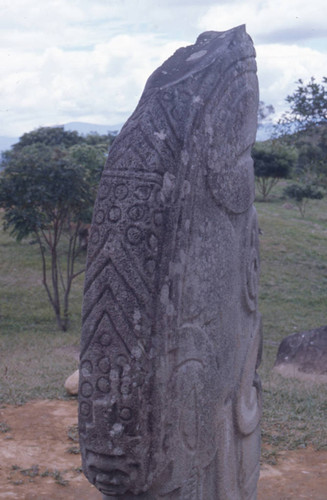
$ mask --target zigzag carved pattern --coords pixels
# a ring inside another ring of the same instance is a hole
[[[89,270],[88,279],[86,283],[83,317],[83,330],[85,341],[83,347],[83,353],[87,350],[96,332],[97,318],[101,317],[104,310],[108,315],[121,339],[125,339],[127,345],[132,346],[137,342],[137,334],[133,320],[133,312],[137,310],[141,311],[142,319],[142,324],[150,325],[152,308],[153,296],[145,286],[134,266],[130,262],[127,269],[125,259],[120,259],[116,266],[111,258],[105,259],[102,254],[102,258],[97,260]],[[126,270],[132,273],[134,286],[130,285],[131,280],[126,277]]]
[[[118,301],[115,296],[110,286],[105,285],[94,301],[87,316],[85,316],[83,325],[84,335],[83,351],[81,353],[81,357],[87,351],[97,332],[97,328],[104,314],[107,314],[114,328],[114,334],[118,335],[128,351],[131,352],[132,348],[138,344],[138,340],[135,334],[135,330],[129,314],[124,308],[124,302]],[[143,318],[145,316],[143,312]]]

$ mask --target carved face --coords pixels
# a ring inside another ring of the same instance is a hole
[[[148,412],[146,407],[148,399],[146,395],[149,384],[146,378],[146,372],[147,360],[143,358],[142,352],[135,350],[132,356],[116,333],[109,317],[105,314],[96,331],[89,350],[85,355],[89,358],[81,361],[80,412],[80,422],[84,422],[84,428],[81,428],[81,444],[83,448],[85,474],[92,483],[102,492],[107,495],[122,495],[128,491],[138,493],[145,485],[148,472],[149,445],[150,441],[147,431],[148,419]]]
[[[138,482],[138,475],[139,463],[128,460],[125,456],[107,455],[102,455],[86,450],[86,461],[88,472],[88,479],[105,495],[111,496],[116,495],[123,495],[128,491],[132,482],[134,484]]]

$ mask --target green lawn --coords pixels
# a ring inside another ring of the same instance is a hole
[[[264,414],[262,422],[263,439],[267,446],[263,458],[273,463],[275,455],[280,449],[302,447],[312,445],[318,448],[327,448],[326,416],[327,412],[327,386],[287,379],[271,372],[279,343],[288,334],[321,326],[327,324],[327,199],[310,202],[305,217],[301,218],[299,211],[281,198],[282,183],[275,187],[268,202],[256,202],[261,232],[261,279],[259,308],[263,316],[264,336],[264,351],[260,374],[263,382],[264,404]],[[41,398],[67,398],[63,385],[67,376],[77,368],[78,363],[71,351],[79,345],[83,276],[79,277],[73,288],[71,302],[71,326],[68,332],[59,332],[42,286],[38,248],[28,240],[19,244],[1,229],[0,234],[0,371],[0,403],[22,403],[30,399]]]
[[[327,405],[327,386],[323,385],[283,378],[272,371],[279,343],[287,335],[327,324],[327,199],[310,202],[303,219],[295,205],[291,208],[289,201],[281,199],[281,186],[278,185],[267,203],[256,201],[256,207],[259,217],[261,253],[261,270],[259,308],[263,317],[264,349],[263,360],[260,370],[263,385],[264,405],[264,416],[262,422],[263,441],[271,446],[271,450],[266,452],[266,459],[273,461],[276,451],[282,449],[289,449],[311,445],[318,449],[327,448],[327,427],[326,423]]]

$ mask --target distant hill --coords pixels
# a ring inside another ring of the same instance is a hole
[[[71,122],[62,125],[66,131],[77,131],[81,135],[87,135],[88,133],[95,132],[101,135],[104,135],[108,133],[115,133],[119,132],[123,124],[107,125],[100,125],[88,123],[78,122]],[[9,149],[13,144],[17,143],[19,139],[18,137],[14,137],[0,136],[0,153]]]

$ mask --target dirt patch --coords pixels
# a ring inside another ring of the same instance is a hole
[[[310,373],[299,370],[298,366],[294,364],[289,364],[283,363],[276,366],[272,369],[281,375],[286,378],[295,378],[299,380],[312,382],[315,383],[327,383],[327,374]]]
[[[315,451],[311,448],[298,450],[282,452],[276,466],[263,465],[259,482],[258,498],[264,500],[280,500],[303,499],[326,500],[327,496],[327,478],[326,474],[327,466],[327,451]]]
[[[101,495],[85,478],[81,471],[81,460],[79,455],[76,429],[77,421],[77,401],[42,400],[31,402],[21,406],[8,406],[0,409],[0,499],[11,500],[101,500]],[[327,451],[315,452],[312,448],[281,453],[277,466],[263,465],[259,485],[258,500],[280,500],[303,499],[325,500],[327,488]]]
[[[22,406],[8,406],[0,410],[0,452],[0,499],[27,500],[101,500],[101,495],[86,479],[81,471],[81,461],[78,449],[76,426],[77,422],[77,401],[42,400],[28,403]]]

